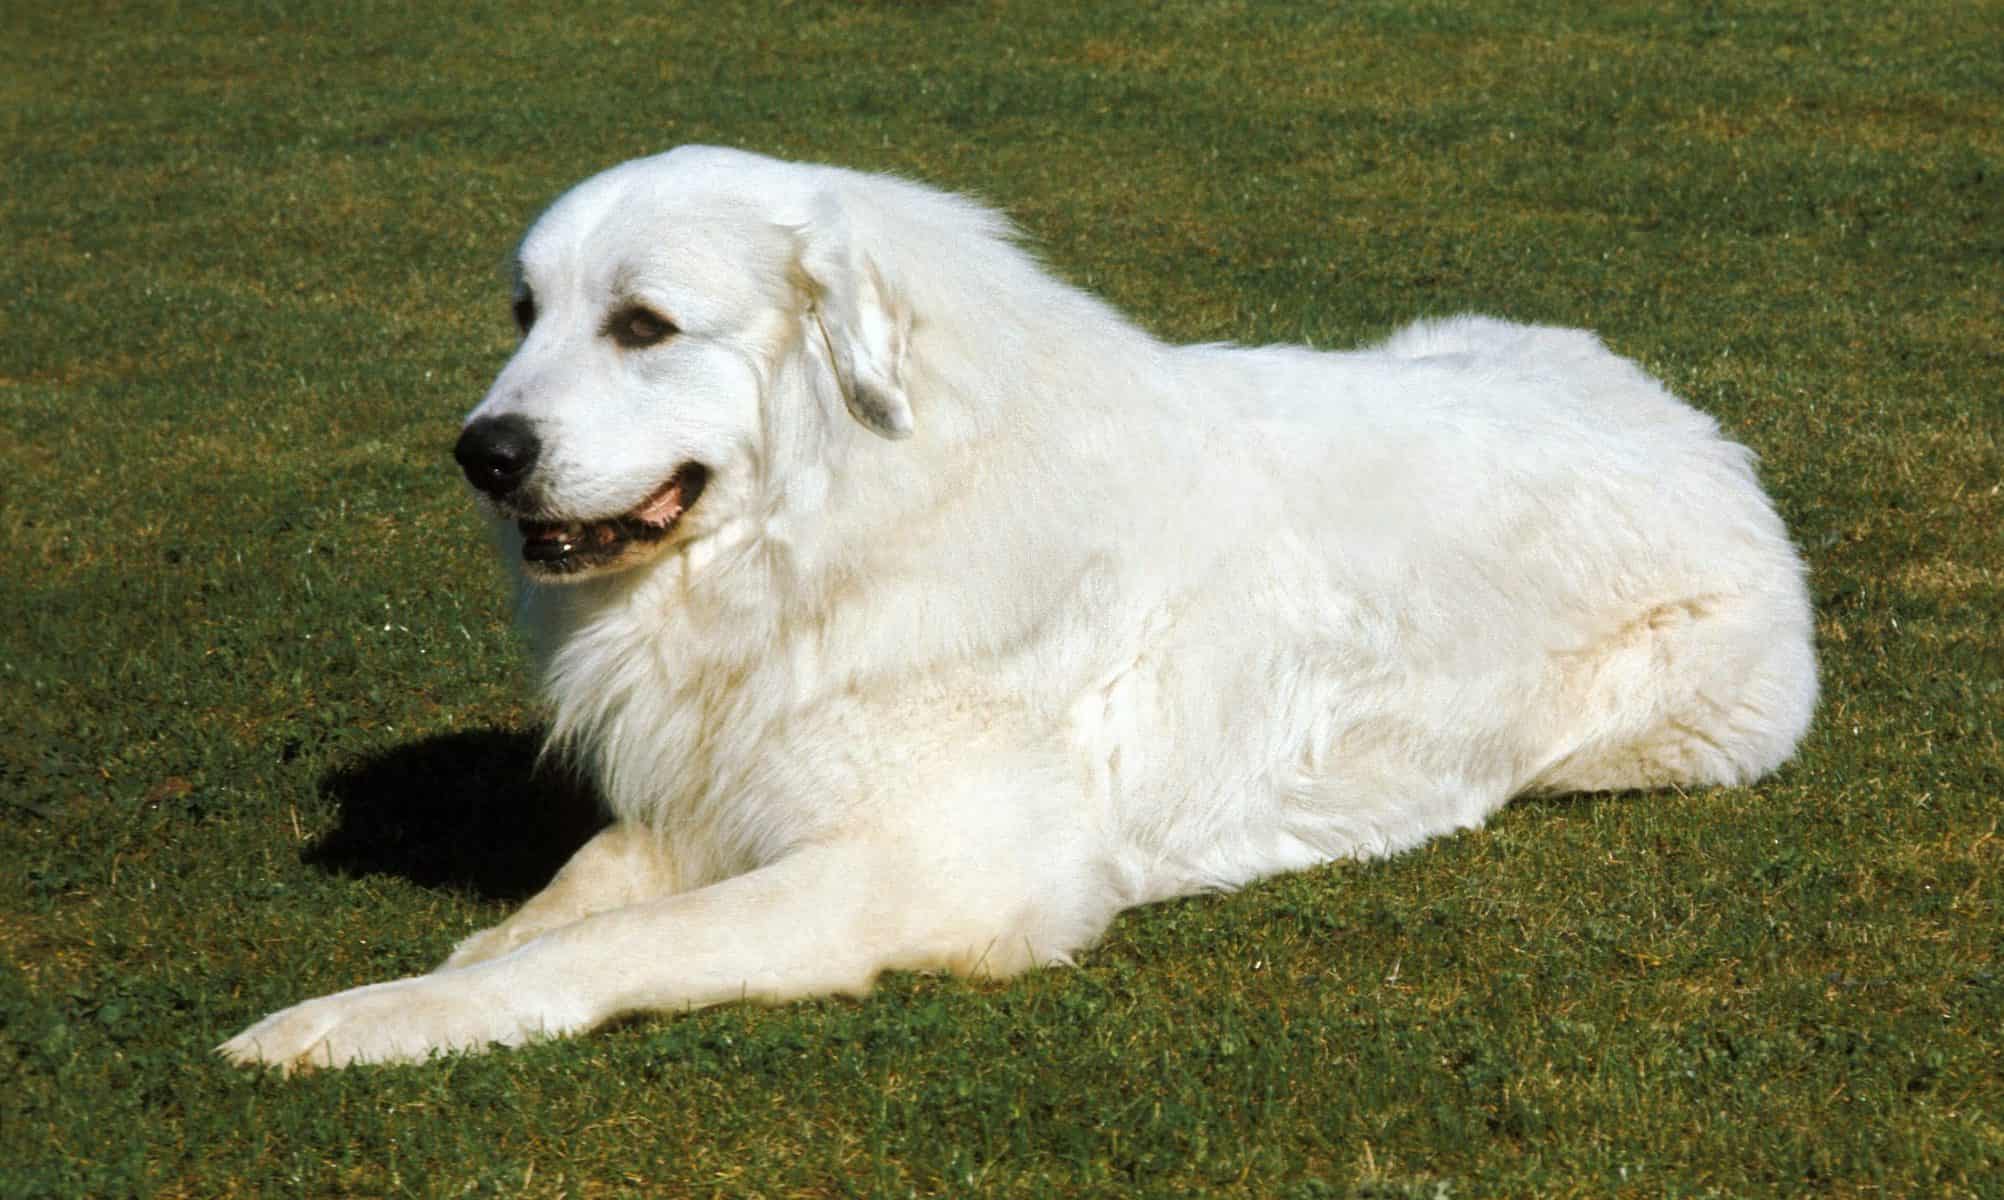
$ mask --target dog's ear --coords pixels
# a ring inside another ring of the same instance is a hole
[[[849,412],[865,427],[889,440],[909,437],[914,429],[913,411],[903,384],[904,361],[911,321],[909,310],[876,264],[857,244],[849,218],[833,196],[816,203],[813,216],[804,229],[800,266],[806,280],[810,323],[805,336],[821,341]]]

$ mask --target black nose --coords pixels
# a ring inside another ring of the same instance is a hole
[[[505,415],[477,419],[465,427],[454,448],[454,457],[473,486],[498,499],[514,491],[530,473],[538,458],[540,443],[530,422],[521,416]]]

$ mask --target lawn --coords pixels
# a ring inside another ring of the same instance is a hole
[[[1909,4],[987,3],[599,4],[112,4],[10,5],[2,65],[0,404],[0,1197],[162,1195],[850,1196],[1969,1196],[2004,1195],[2004,3]],[[492,560],[448,453],[457,425],[513,345],[503,265],[526,220],[566,185],[605,164],[692,140],[906,173],[988,198],[1013,212],[1050,264],[1173,338],[1350,345],[1417,315],[1473,310],[1595,328],[1747,442],[1814,571],[1825,699],[1798,760],[1754,788],[1543,799],[1395,860],[1342,865],[1129,914],[1078,967],[996,984],[894,975],[871,997],[633,1021],[586,1039],[424,1066],[271,1078],[224,1067],[209,1048],[264,1012],[315,994],[423,969],[535,887],[591,826],[591,797],[533,767],[539,718]]]

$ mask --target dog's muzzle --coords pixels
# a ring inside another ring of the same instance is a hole
[[[648,548],[665,542],[684,514],[698,500],[708,482],[709,470],[698,462],[685,462],[632,510],[603,517],[583,518],[547,511],[533,503],[525,505],[524,486],[539,459],[541,444],[530,421],[518,415],[477,418],[464,428],[453,454],[470,483],[513,518],[522,539],[521,555],[525,569],[534,579],[553,580],[577,577],[634,563]]]

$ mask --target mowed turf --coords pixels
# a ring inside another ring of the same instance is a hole
[[[1987,1196],[2004,1192],[2004,453],[2004,5],[1570,4],[926,4],[12,5],[0,49],[0,313],[0,1196],[463,1195]],[[871,997],[637,1020],[581,1040],[426,1066],[269,1078],[224,1067],[208,1048],[276,1006],[424,968],[536,886],[591,826],[590,796],[533,768],[538,718],[490,553],[448,456],[457,423],[511,349],[503,264],[524,223],[563,187],[605,164],[691,140],[908,173],[1006,205],[1052,265],[1173,338],[1354,344],[1413,316],[1470,310],[1595,328],[1748,443],[1814,571],[1826,698],[1798,761],[1755,788],[1543,799],[1397,860],[1338,866],[1129,914],[1078,967],[996,984],[896,975]]]

